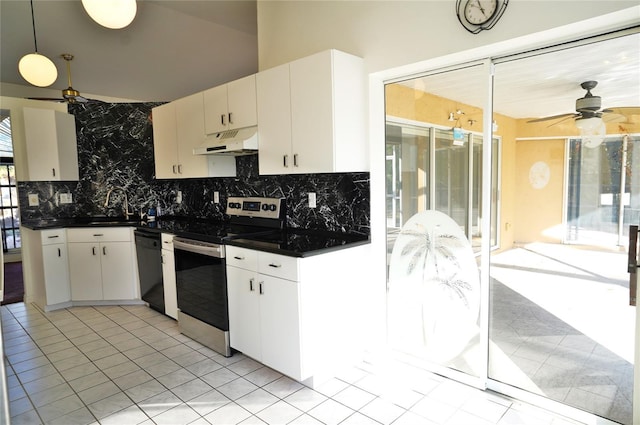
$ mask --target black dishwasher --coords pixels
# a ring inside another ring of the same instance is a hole
[[[142,229],[138,229],[134,231],[136,247],[141,298],[148,303],[150,307],[162,313],[165,312],[161,249],[161,233],[149,231]]]

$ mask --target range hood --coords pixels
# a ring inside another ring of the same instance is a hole
[[[221,155],[236,156],[257,154],[258,150],[258,143],[257,126],[234,130],[230,130],[213,134],[207,137],[201,146],[192,150],[195,155],[201,155],[205,154],[212,155]]]

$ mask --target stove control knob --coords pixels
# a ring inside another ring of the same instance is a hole
[[[270,204],[269,206],[269,210],[272,211],[276,211],[277,207],[276,204]]]
[[[269,209],[269,205],[267,204],[262,204],[261,208],[263,211],[267,211]]]

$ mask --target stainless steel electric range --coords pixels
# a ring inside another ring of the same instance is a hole
[[[182,333],[223,355],[228,357],[232,355],[229,343],[229,332],[225,248],[225,241],[235,238],[269,234],[283,230],[286,217],[284,198],[246,197],[229,197],[226,207],[226,213],[229,217],[229,222],[214,224],[207,224],[206,232],[202,232],[197,228],[187,229],[174,238],[174,247],[179,327]]]

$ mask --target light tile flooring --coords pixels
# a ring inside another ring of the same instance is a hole
[[[225,358],[180,334],[175,321],[143,306],[77,307],[46,313],[30,305],[19,303],[0,307],[12,424],[189,424],[412,424],[577,424],[557,415],[487,391],[481,391],[427,372],[404,367],[395,368],[392,373],[370,361],[350,368],[314,390],[304,386],[240,354]]]

